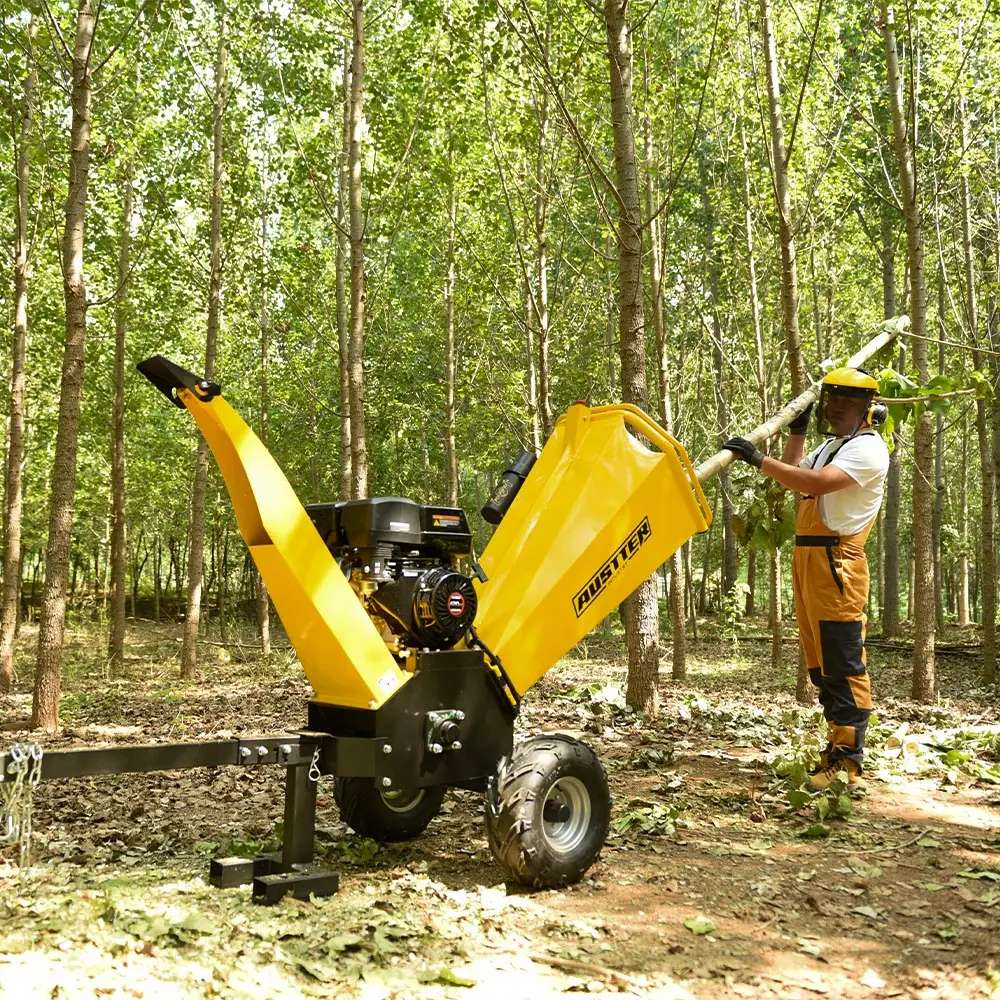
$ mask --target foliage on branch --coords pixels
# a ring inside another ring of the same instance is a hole
[[[889,440],[897,426],[912,416],[916,421],[925,410],[937,414],[946,414],[957,399],[969,398],[955,395],[961,393],[974,394],[976,399],[991,399],[993,394],[991,379],[989,373],[977,370],[950,375],[939,374],[922,384],[891,368],[885,368],[876,375],[880,385],[879,398],[888,404],[889,417],[879,430]],[[908,399],[919,400],[912,403],[902,402]],[[901,400],[896,405],[890,400]]]
[[[745,509],[742,514],[734,514],[732,518],[733,530],[742,544],[752,549],[764,549],[772,554],[795,534],[794,511],[789,511],[787,503],[788,492],[779,483],[761,477],[754,480],[751,488],[747,489],[744,494]]]

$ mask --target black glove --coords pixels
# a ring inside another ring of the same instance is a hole
[[[724,443],[722,447],[733,452],[737,457],[759,469],[765,456],[754,444],[745,438],[737,437],[729,440]]]
[[[807,434],[810,416],[815,403],[810,403],[804,411],[795,417],[788,426],[789,433],[793,435],[802,435]]]

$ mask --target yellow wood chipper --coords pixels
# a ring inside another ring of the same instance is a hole
[[[177,406],[188,409],[218,462],[240,529],[313,690],[305,728],[290,736],[135,749],[126,767],[112,756],[119,748],[47,754],[41,777],[192,766],[201,763],[278,763],[287,768],[283,851],[281,857],[213,861],[212,881],[223,886],[254,880],[254,898],[271,903],[283,894],[336,891],[336,877],[312,868],[316,777],[331,774],[341,817],[357,833],[385,842],[417,837],[438,813],[448,786],[484,792],[487,838],[496,860],[513,880],[538,887],[562,886],[580,879],[604,846],[612,802],[605,769],[589,746],[566,735],[544,734],[514,742],[515,723],[522,695],[692,536],[708,527],[712,516],[685,450],[641,410],[625,405],[568,407],[537,459],[525,453],[507,470],[482,513],[497,529],[477,560],[464,511],[391,496],[303,506],[268,450],[212,384],[158,355],[137,368]]]

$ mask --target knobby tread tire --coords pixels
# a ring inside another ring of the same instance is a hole
[[[412,839],[420,835],[440,810],[446,790],[444,786],[433,786],[423,789],[424,795],[412,808],[404,812],[395,811],[389,807],[372,778],[335,778],[334,793],[342,819],[355,833],[382,843],[393,843]]]
[[[611,800],[605,768],[589,746],[568,736],[555,734],[534,737],[516,746],[511,756],[503,760],[498,770],[495,809],[488,800],[485,812],[488,843],[495,859],[516,881],[537,888],[556,888],[577,882],[596,859],[606,839],[610,822]],[[543,807],[547,793],[557,781],[569,777],[579,779],[590,797],[591,819],[586,838],[570,852],[552,849],[543,826]]]

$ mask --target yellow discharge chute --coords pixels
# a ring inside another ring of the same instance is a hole
[[[691,536],[709,526],[712,516],[685,450],[638,408],[626,405],[594,407],[576,404],[558,421],[552,435],[480,559],[488,581],[478,586],[479,609],[475,625],[482,640],[500,659],[516,690],[523,693]],[[626,430],[628,424],[661,450],[652,452]]]
[[[170,398],[183,404],[191,413],[215,457],[231,497],[239,527],[318,701],[363,709],[379,707],[406,682],[410,675],[400,669],[282,472],[261,441],[218,392],[218,387],[202,380],[158,356],[140,364],[139,369]]]

